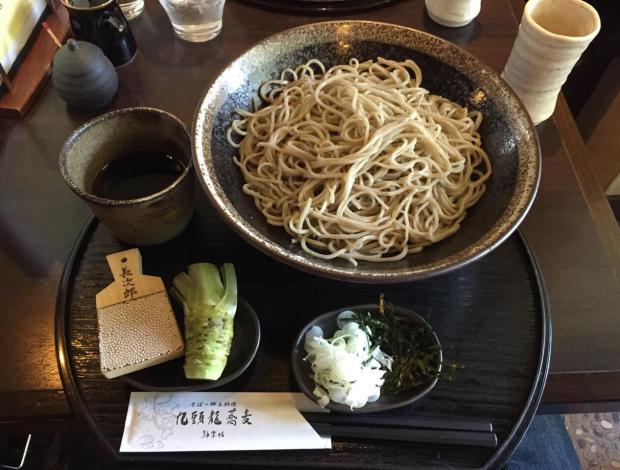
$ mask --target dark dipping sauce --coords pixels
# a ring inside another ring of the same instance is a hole
[[[185,164],[167,153],[151,152],[135,152],[118,158],[105,165],[96,175],[92,185],[91,193],[98,197],[115,200],[125,200],[141,198],[159,192],[174,182],[186,168]]]

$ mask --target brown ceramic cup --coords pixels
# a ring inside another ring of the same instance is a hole
[[[190,135],[184,124],[176,117],[164,111],[142,107],[121,109],[99,116],[76,129],[63,145],[59,162],[62,175],[69,187],[88,204],[93,213],[122,241],[135,245],[153,245],[165,242],[175,237],[186,227],[193,213],[193,173]],[[147,153],[165,153],[173,155],[185,165],[184,170],[172,183],[155,193],[135,199],[119,200],[107,199],[93,194],[93,188],[97,176],[104,167],[114,160],[136,152]]]

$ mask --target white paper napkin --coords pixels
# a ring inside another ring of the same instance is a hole
[[[325,411],[302,394],[282,393],[214,392],[182,392],[176,393],[132,392],[127,414],[120,452],[156,452],[307,449],[331,449],[331,439],[319,436],[298,411],[315,412]]]

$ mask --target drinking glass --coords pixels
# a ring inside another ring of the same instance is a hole
[[[144,0],[118,0],[118,3],[123,13],[127,20],[131,20],[137,17],[143,12],[144,8]]]
[[[225,0],[159,0],[167,14],[172,24],[175,33],[182,39],[192,42],[202,42],[210,40],[217,36],[220,32],[222,27],[222,18]]]

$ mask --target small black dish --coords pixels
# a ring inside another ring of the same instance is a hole
[[[292,364],[294,376],[301,391],[313,401],[318,401],[313,392],[315,385],[310,364],[304,359],[307,354],[304,347],[305,335],[313,326],[319,326],[323,331],[326,338],[331,338],[337,329],[337,315],[346,310],[363,313],[368,312],[374,313],[378,311],[378,306],[374,304],[366,304],[341,308],[321,315],[310,322],[303,327],[295,340],[292,352]],[[427,394],[437,384],[437,378],[431,382],[396,394],[382,394],[376,402],[367,403],[364,407],[353,409],[345,405],[330,401],[325,407],[334,412],[352,414],[380,412],[410,404]],[[391,306],[396,317],[405,318],[421,326],[427,327],[431,332],[433,341],[440,349],[441,347],[439,340],[431,326],[418,314],[406,308],[397,306]],[[436,365],[441,372],[443,359],[441,349],[436,358]]]
[[[260,342],[260,324],[256,313],[248,303],[239,298],[234,325],[234,333],[229,358],[221,377],[216,381],[187,379],[183,372],[184,356],[176,359],[120,377],[127,383],[140,390],[169,392],[178,391],[201,391],[210,390],[221,386],[237,378],[248,368],[255,356]]]

